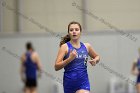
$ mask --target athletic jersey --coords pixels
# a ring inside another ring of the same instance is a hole
[[[37,67],[37,65],[32,61],[31,57],[32,53],[31,52],[27,52],[26,55],[26,60],[24,64],[25,66],[25,70],[26,78],[29,79],[36,79],[36,75],[37,71],[36,73]]]
[[[74,48],[70,42],[67,42],[68,49],[68,53],[64,58],[64,60],[68,58],[71,50],[75,49],[77,51],[77,55],[75,59],[70,62],[69,64],[64,67],[65,71],[64,74],[65,72],[65,77],[71,78],[72,79],[76,79],[81,77],[86,74],[87,74],[87,63],[88,53],[86,48],[84,44],[80,42],[80,48],[76,49],[78,48]]]
[[[140,58],[138,58],[137,63],[137,67],[139,71],[139,73],[137,77],[137,83],[140,83]]]
[[[68,48],[68,53],[69,54],[65,55],[64,60],[68,58],[70,54],[70,51],[74,49],[77,51],[77,57],[64,67],[64,71],[65,69],[64,73],[63,82],[64,80],[63,84],[64,88],[64,93],[76,93],[76,91],[80,89],[84,89],[90,91],[90,87],[87,71],[87,66],[88,52],[84,44],[80,42],[80,48],[74,48],[70,42],[65,43],[67,44]]]

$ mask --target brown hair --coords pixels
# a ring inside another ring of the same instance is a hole
[[[26,49],[28,50],[32,49],[34,52],[34,50],[33,46],[31,42],[27,42],[26,45]]]
[[[66,36],[62,37],[60,42],[60,46],[70,41],[71,40],[69,35],[67,34]],[[68,28],[68,32],[69,34],[69,29],[72,24],[77,24],[79,26],[80,30],[81,31],[82,31],[82,27],[81,27],[80,23],[73,21],[69,23]]]

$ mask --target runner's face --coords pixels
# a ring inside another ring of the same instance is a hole
[[[72,41],[73,40],[78,40],[80,38],[81,34],[80,28],[78,24],[71,24],[69,28],[69,35]]]

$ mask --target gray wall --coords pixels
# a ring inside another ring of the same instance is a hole
[[[26,34],[18,34],[12,35],[14,34],[10,35],[0,35],[0,93],[20,93],[21,90],[23,86],[22,82],[20,81],[19,72],[20,61],[16,58],[6,52],[6,50],[8,50],[18,55],[21,55],[25,50],[24,46],[27,41],[32,41],[34,45],[36,50],[39,54],[44,68],[47,72],[62,79],[63,75],[63,70],[56,72],[54,69],[54,64],[58,50],[58,46],[60,39],[56,37],[50,36],[43,34],[38,35],[32,34],[24,35]],[[93,33],[89,33],[87,34],[83,34],[82,38],[81,36],[81,41],[84,42],[88,42],[92,45],[95,50],[101,57],[101,62],[107,65],[112,69],[122,74],[127,77],[129,77],[132,63],[133,60],[138,57],[137,49],[140,45],[140,41],[135,42],[124,36],[117,34],[112,33],[108,34],[104,33],[97,33],[91,34]],[[88,69],[91,86],[91,93],[109,93],[108,90],[109,81],[114,75],[110,73],[106,70],[100,66],[98,65],[95,67],[90,66],[90,64],[88,64]],[[42,78],[39,79],[39,86],[38,90],[42,93],[52,93],[53,87],[56,82],[48,77],[44,74],[43,74]],[[139,40],[140,34],[140,33],[135,33],[134,36],[136,36]],[[1,47],[6,47],[4,51],[4,48]],[[62,88],[61,91],[63,91]],[[62,93],[64,92],[59,92]]]

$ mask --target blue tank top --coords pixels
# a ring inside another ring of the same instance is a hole
[[[31,52],[27,52],[26,55],[26,60],[24,64],[25,68],[25,74],[27,79],[36,79],[36,75],[37,71],[36,73],[37,67],[37,65],[32,61],[31,57],[32,53]]]
[[[76,79],[81,78],[85,76],[89,76],[87,74],[87,66],[88,52],[85,46],[81,41],[80,44],[80,48],[76,49],[78,48],[73,47],[71,43],[69,42],[67,42],[68,49],[68,53],[69,54],[65,55],[64,60],[68,58],[70,54],[70,51],[74,49],[77,51],[77,57],[64,67],[64,71],[65,69],[64,73],[64,77],[66,77],[72,79]]]

